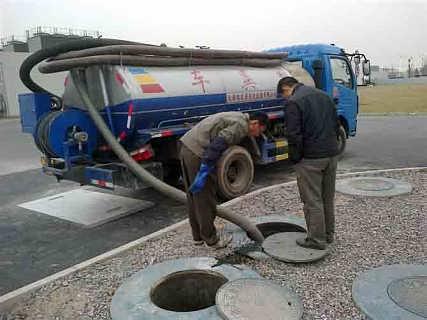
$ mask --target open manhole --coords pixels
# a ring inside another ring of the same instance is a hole
[[[250,218],[251,222],[255,224],[263,235],[266,238],[274,234],[289,232],[306,232],[306,227],[304,218],[293,215],[279,215],[275,214],[273,215],[269,215],[254,217]],[[267,254],[264,253],[261,245],[253,242],[244,230],[232,224],[227,224],[224,230],[228,233],[232,234],[233,238],[231,245],[235,250],[238,253],[256,260],[262,260],[270,258]]]
[[[396,265],[387,265],[363,272],[358,275],[353,283],[352,292],[353,299],[356,305],[368,318],[373,320],[382,319],[389,319],[392,314],[394,319],[417,320],[427,319],[427,306],[426,302],[427,292],[427,265],[398,264]]]
[[[381,177],[355,177],[339,180],[337,181],[336,188],[337,191],[346,194],[363,196],[367,196],[386,197],[393,196],[410,193],[412,189],[411,185],[407,182],[389,178]]]
[[[256,225],[265,238],[277,233],[290,232],[306,232],[305,228],[299,225],[291,223],[283,222],[266,222],[264,223],[260,223]]]
[[[113,295],[110,311],[112,320],[177,320],[221,320],[215,304],[215,297],[219,288],[226,283],[242,278],[260,278],[259,274],[244,265],[224,264],[213,258],[207,257],[194,257],[165,261],[148,267],[136,273],[122,284]]]
[[[219,273],[213,271],[199,270],[187,270],[173,273],[160,280],[160,282],[153,287],[151,291],[151,299],[154,304],[163,309],[176,312],[188,312],[201,310],[215,305],[215,297],[219,288],[229,280]]]

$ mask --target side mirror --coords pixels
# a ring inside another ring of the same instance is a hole
[[[369,76],[371,74],[370,61],[371,60],[366,60],[362,63],[363,75],[365,76]]]

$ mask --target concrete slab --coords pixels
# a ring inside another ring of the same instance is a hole
[[[82,225],[87,228],[91,228],[119,218],[151,207],[154,205],[152,202],[120,196],[80,189],[70,191],[20,204],[18,206],[29,210],[38,212],[69,221]]]

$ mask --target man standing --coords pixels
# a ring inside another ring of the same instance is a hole
[[[214,225],[216,214],[216,178],[213,171],[220,156],[228,147],[240,143],[243,138],[250,136],[257,137],[264,131],[268,120],[264,113],[246,114],[239,112],[224,112],[209,116],[196,125],[181,138],[182,145],[180,156],[184,183],[187,194],[188,212],[194,243],[196,245],[206,244],[217,249],[226,247],[231,240],[231,237],[219,236]]]
[[[292,77],[285,77],[279,81],[278,90],[287,100],[285,106],[285,120],[287,127],[290,160],[295,164],[298,186],[301,199],[304,205],[304,212],[308,231],[307,237],[296,240],[299,246],[321,250],[326,248],[326,243],[333,243],[335,222],[334,215],[334,202],[338,147],[337,139],[339,127],[335,105],[332,99],[323,91],[310,87],[305,86]]]

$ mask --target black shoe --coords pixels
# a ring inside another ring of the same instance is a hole
[[[329,245],[330,244],[334,242],[334,234],[332,233],[328,234],[326,236],[326,241]]]
[[[200,246],[204,244],[204,241],[202,240],[193,240],[193,245],[198,246]]]
[[[321,243],[319,243],[309,238],[300,238],[302,239],[297,239],[296,242],[299,246],[306,248],[320,250],[324,250],[326,249],[326,245]]]

